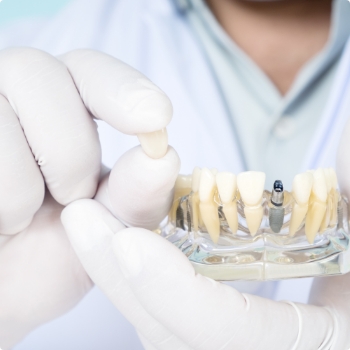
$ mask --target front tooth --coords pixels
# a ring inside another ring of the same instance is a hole
[[[317,169],[313,174],[314,180],[310,197],[308,211],[306,216],[305,229],[305,233],[309,243],[313,243],[317,233],[320,229],[326,210],[327,206],[327,187],[325,175],[322,169]]]
[[[198,231],[199,227],[199,219],[200,215],[199,210],[199,193],[198,195],[200,181],[201,171],[200,167],[195,167],[192,174],[192,216],[193,226],[195,231]]]
[[[166,153],[168,148],[168,137],[166,128],[158,131],[147,133],[137,135],[141,145],[145,153],[150,157],[156,159],[163,157]]]
[[[211,171],[207,168],[203,168],[201,172],[199,188],[199,198],[200,202],[199,206],[202,219],[213,242],[217,243],[219,238],[220,232],[220,224],[218,212],[218,207],[214,200],[214,196],[216,189],[216,184],[215,177]]]
[[[237,185],[242,199],[245,205],[244,211],[246,218],[248,228],[251,234],[254,236],[258,230],[260,226],[262,220],[263,214],[263,208],[261,204],[264,188],[266,175],[262,172],[248,171],[249,172],[240,173],[237,177]]]
[[[302,173],[295,176],[293,180],[292,190],[293,196],[295,200],[295,204],[293,206],[291,218],[290,222],[289,231],[290,236],[293,236],[300,226],[306,215],[308,210],[308,203],[312,188],[313,182],[313,176],[311,172],[305,172],[307,173]]]
[[[223,211],[225,215],[228,224],[232,232],[236,233],[238,229],[238,224],[237,203],[236,199],[237,185],[237,179],[235,174],[227,172],[221,172],[216,175],[216,181],[221,201],[223,205]]]

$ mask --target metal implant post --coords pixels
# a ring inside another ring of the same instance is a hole
[[[278,233],[279,233],[281,229],[283,224],[284,216],[285,211],[283,207],[284,195],[283,185],[282,181],[278,180],[277,179],[274,183],[271,195],[271,201],[272,207],[270,207],[269,212],[269,218],[270,226],[273,232]]]

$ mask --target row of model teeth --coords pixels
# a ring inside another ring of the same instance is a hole
[[[318,232],[322,232],[330,226],[336,225],[337,221],[337,211],[339,196],[337,189],[338,186],[336,172],[331,168],[326,169],[320,169],[308,171],[304,173],[296,175],[293,181],[293,187],[292,191],[295,202],[293,207],[291,220],[289,230],[290,235],[293,236],[305,218],[305,233],[309,242],[313,243]]]
[[[264,172],[250,171],[241,173],[237,175],[229,172],[219,172],[215,169],[201,168],[196,167],[191,176],[179,176],[176,188],[176,198],[180,197],[192,190],[192,217],[193,227],[196,232],[202,221],[214,243],[218,241],[220,234],[220,222],[218,212],[218,205],[215,200],[215,192],[219,194],[222,206],[228,225],[233,233],[237,233],[238,227],[237,201],[240,197],[245,205],[244,212],[249,232],[254,236],[260,227],[263,216],[262,200],[265,184],[265,176]],[[335,225],[337,220],[337,208],[338,198],[336,173],[333,169],[318,169],[296,175],[293,181],[293,195],[295,202],[293,207],[289,230],[291,237],[297,231],[305,218],[305,233],[309,242],[313,242],[317,233],[324,230],[330,225]]]

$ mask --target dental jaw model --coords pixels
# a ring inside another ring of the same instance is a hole
[[[173,206],[169,214],[168,222],[161,228],[161,234],[185,253],[193,264],[197,272],[218,280],[262,280],[343,274],[350,271],[350,262],[347,199],[340,196],[337,187],[336,175],[333,169],[319,169],[295,175],[291,192],[285,190],[282,181],[276,179],[270,192],[265,189],[265,174],[261,172],[244,172],[237,175],[227,172],[219,172],[215,169],[201,168],[196,167],[191,176],[181,175],[177,182]]]

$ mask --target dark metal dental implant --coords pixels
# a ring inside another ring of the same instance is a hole
[[[269,218],[270,226],[273,232],[278,233],[279,233],[281,229],[283,224],[284,216],[285,211],[283,207],[284,195],[283,182],[277,179],[274,183],[271,195],[271,205],[269,209]]]

